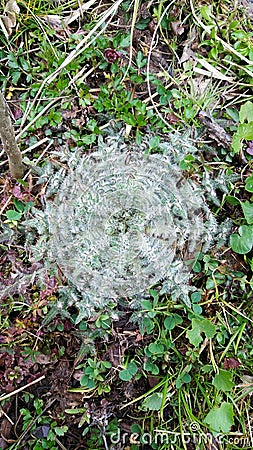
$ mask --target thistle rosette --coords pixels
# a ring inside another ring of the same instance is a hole
[[[112,145],[107,148],[93,153],[80,159],[75,167],[69,171],[53,201],[48,200],[44,213],[48,226],[47,253],[46,257],[51,263],[59,266],[67,279],[88,299],[88,303],[96,307],[104,306],[108,300],[135,296],[146,291],[152,286],[167,278],[177,266],[179,273],[186,270],[184,263],[201,244],[204,231],[203,214],[207,214],[207,210],[203,213],[203,198],[199,187],[183,177],[181,170],[173,163],[168,155],[156,154],[147,154],[134,148],[127,152],[127,147],[119,148]]]
[[[210,210],[208,204],[220,205],[216,192],[227,192],[226,177],[223,172],[213,179],[207,171],[188,180],[180,167],[187,155],[195,155],[197,150],[186,135],[172,134],[165,140],[161,141],[155,153],[150,153],[149,134],[140,145],[125,143],[121,135],[114,134],[110,137],[100,138],[98,148],[90,154],[84,154],[82,149],[72,150],[63,147],[60,152],[55,152],[53,161],[40,169],[38,183],[47,182],[47,194],[43,210],[33,209],[25,225],[27,248],[31,255],[32,262],[42,261],[43,265],[33,276],[43,284],[45,277],[59,274],[59,268],[66,278],[58,287],[59,299],[56,306],[57,311],[74,304],[79,311],[77,322],[94,313],[97,308],[111,307],[123,299],[127,299],[131,308],[139,308],[141,298],[146,298],[150,287],[159,286],[160,294],[168,293],[172,301],[191,305],[189,292],[196,289],[189,284],[192,264],[199,256],[199,252],[205,253],[213,244],[223,245],[231,227],[227,221],[219,225]]]

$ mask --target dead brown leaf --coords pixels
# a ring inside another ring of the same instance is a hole
[[[170,26],[171,26],[172,31],[175,36],[179,36],[183,34],[184,32],[184,28],[181,24],[181,21],[177,20],[179,21],[175,21],[171,22]]]
[[[208,131],[209,137],[218,143],[218,144],[227,148],[230,148],[232,141],[232,137],[211,117],[210,113],[204,111],[200,111],[198,115],[200,121],[207,127]]]

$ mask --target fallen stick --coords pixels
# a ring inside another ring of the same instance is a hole
[[[22,178],[24,174],[24,167],[22,161],[22,156],[19,148],[16,142],[14,129],[3,94],[0,91],[0,135],[3,145],[4,150],[8,157],[9,167],[10,173],[13,178]]]

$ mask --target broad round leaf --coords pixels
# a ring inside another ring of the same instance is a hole
[[[238,233],[231,235],[230,240],[230,245],[233,251],[234,251],[239,254],[246,254],[251,251],[251,250],[253,246],[253,227],[251,226],[243,225],[238,229]]]

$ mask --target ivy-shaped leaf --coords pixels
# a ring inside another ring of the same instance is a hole
[[[220,407],[214,407],[207,415],[204,421],[206,423],[210,426],[211,430],[215,432],[221,432],[225,433],[229,432],[229,431],[234,423],[233,417],[233,415],[234,417],[232,404],[225,402],[223,402]]]
[[[241,141],[245,139],[246,140],[252,140],[253,138],[253,122],[250,122],[246,124],[240,124],[236,132],[233,136],[232,141],[232,149],[233,149],[235,153],[239,153],[241,149]]]
[[[203,332],[207,338],[213,338],[216,332],[216,327],[207,319],[198,319],[194,318],[192,321],[192,329],[188,331],[187,332],[187,336],[190,342],[190,343],[196,347],[202,342],[203,338],[201,335]]]
[[[232,380],[232,373],[226,370],[224,370],[220,369],[218,375],[217,373],[213,379],[212,383],[216,388],[221,390],[225,392],[230,391],[235,385]]]
[[[246,254],[251,251],[251,250],[253,246],[253,226],[243,225],[238,228],[238,233],[232,234],[230,237],[230,245],[233,251],[234,251],[239,254]]]
[[[243,124],[246,122],[253,122],[253,104],[251,101],[247,101],[241,106],[239,114],[239,119],[241,124]]]

